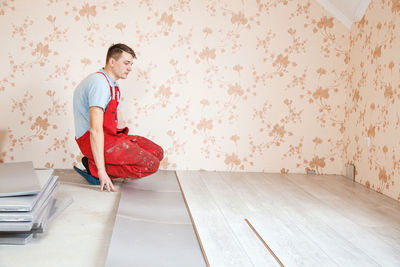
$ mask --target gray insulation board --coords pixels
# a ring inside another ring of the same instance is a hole
[[[156,267],[162,266],[169,267],[189,266],[194,267],[207,267],[205,261],[183,199],[174,172],[168,171],[158,171],[157,173],[142,179],[126,181],[123,185],[119,206],[107,257],[106,266],[131,267],[137,266]]]
[[[53,181],[53,176],[54,169],[47,169],[45,170],[34,170],[37,176],[41,187],[41,191],[37,194],[33,195],[20,196],[4,197],[0,197],[0,212],[5,211],[31,211],[39,200],[46,189]]]
[[[27,243],[37,234],[44,233],[49,223],[53,220],[62,212],[69,206],[73,203],[73,199],[69,197],[63,197],[58,194],[56,197],[51,200],[41,216],[40,221],[35,223],[30,231],[20,232],[0,232],[0,244],[13,245],[23,245]]]
[[[49,224],[57,217],[68,207],[73,203],[73,199],[71,197],[65,198],[59,196],[55,199],[55,203],[51,208],[47,214],[45,220],[43,220],[38,229],[37,232],[44,232]]]
[[[49,201],[46,207],[38,219],[33,225],[31,231],[37,233],[42,233],[46,230],[44,230],[51,216],[54,212],[54,208],[56,204],[57,200],[56,199],[52,197]]]
[[[12,233],[0,234],[0,244],[15,245],[24,245],[28,243],[33,237],[33,233],[31,232],[25,232],[21,233]]]
[[[33,168],[33,162],[18,162],[14,163],[0,163],[0,197],[15,196],[35,194],[39,193],[41,188],[36,174]]]
[[[40,220],[36,223],[32,223],[28,224],[31,225],[31,229],[28,231],[19,232],[15,231],[0,232],[0,244],[17,245],[21,245],[25,244],[30,241],[35,233],[40,233],[44,232],[42,225],[47,223],[46,222],[50,216],[50,212],[54,209],[54,207],[56,200],[52,198],[48,203],[47,205],[40,216]]]
[[[52,202],[53,197],[52,193],[45,202],[44,202],[42,207],[33,221],[0,221],[0,235],[2,231],[3,232],[26,232],[38,227],[42,224],[42,221],[45,216],[44,216],[50,207],[49,206]],[[56,186],[55,191],[57,188],[59,183],[57,183]]]
[[[33,208],[32,211],[12,211],[0,212],[0,222],[5,221],[33,221],[37,216],[43,208],[45,206],[44,204],[48,201],[50,196],[53,195],[55,189],[59,183],[58,178],[57,176],[53,176],[52,178],[51,176],[51,181],[46,188],[42,191],[40,197]]]

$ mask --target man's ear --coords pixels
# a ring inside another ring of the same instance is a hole
[[[115,64],[115,60],[112,56],[109,60],[108,64],[111,66],[113,66]]]

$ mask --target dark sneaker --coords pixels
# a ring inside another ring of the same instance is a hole
[[[93,185],[100,185],[100,183],[99,179],[78,168],[75,166],[74,165],[74,170],[84,178],[88,181],[86,182],[88,182]]]
[[[88,174],[92,174],[91,173],[89,169],[88,157],[87,159],[87,157],[83,157],[81,160],[82,163],[86,170]]]

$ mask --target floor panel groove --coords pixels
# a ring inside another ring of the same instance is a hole
[[[256,235],[267,249],[269,252],[275,259],[279,264],[281,267],[285,267],[284,266],[283,264],[272,250],[265,241],[260,235],[247,218],[246,217],[245,221],[249,226],[251,229]]]

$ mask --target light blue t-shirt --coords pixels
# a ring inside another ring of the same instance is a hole
[[[85,134],[90,128],[90,117],[89,108],[92,106],[97,106],[102,108],[104,113],[111,99],[110,87],[106,79],[103,74],[97,73],[93,73],[84,79],[76,88],[74,92],[73,101],[74,114],[75,128],[75,134],[76,138],[78,138]],[[112,80],[105,72],[103,68],[98,71],[105,74],[109,82],[112,87],[113,92],[115,92],[115,86],[119,87],[117,82],[113,82]],[[120,99],[119,94],[116,98]]]

